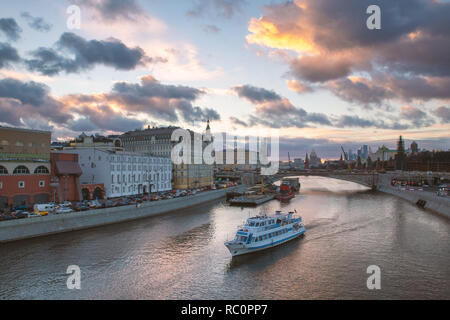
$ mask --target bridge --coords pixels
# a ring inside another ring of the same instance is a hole
[[[357,171],[339,170],[311,169],[313,170],[289,171],[281,171],[275,175],[267,177],[273,182],[279,180],[284,177],[295,176],[319,176],[343,180],[356,183],[370,188],[374,190],[391,185],[392,178],[409,180],[413,177],[421,177],[427,181],[431,182],[436,181],[437,185],[441,179],[450,180],[450,172],[411,172],[401,171],[403,172],[392,171],[383,173],[375,171]],[[236,172],[230,171],[216,174],[217,177],[234,180],[238,180],[243,176],[244,172]],[[259,178],[255,180],[259,182]],[[249,174],[247,171],[245,174]]]
[[[284,171],[280,172],[268,178],[273,181],[278,181],[284,177],[295,176],[319,176],[343,180],[352,182],[360,184],[366,186],[375,190],[378,183],[378,172],[359,172],[337,171],[326,171],[312,170],[310,171]],[[228,179],[233,180],[238,180],[242,177],[243,173],[241,172],[236,172],[230,171],[228,172],[222,172],[216,174],[216,178]],[[254,180],[259,181],[259,178]]]
[[[356,183],[373,189],[373,190],[377,189],[379,182],[379,174],[376,172],[359,172],[337,171],[285,171],[273,176],[274,180],[278,180],[284,177],[295,176],[319,176],[348,181]]]

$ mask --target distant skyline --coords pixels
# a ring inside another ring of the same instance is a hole
[[[16,1],[0,4],[0,125],[52,130],[54,139],[68,139],[86,133],[116,134],[150,125],[175,125],[201,132],[210,118],[212,131],[254,135],[273,129],[280,133],[280,157],[287,160],[287,151],[294,157],[303,157],[314,148],[321,158],[340,158],[340,147],[355,149],[365,143],[373,148],[383,144],[395,148],[398,137],[403,135],[407,148],[413,140],[426,149],[450,149],[450,1],[434,0],[298,0],[294,1],[206,0],[165,1],[115,0]],[[366,7],[376,3],[382,11],[381,30],[369,30],[366,26]],[[80,29],[68,29],[69,5],[77,5],[81,10]]]

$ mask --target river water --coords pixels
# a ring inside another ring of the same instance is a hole
[[[210,203],[194,208],[136,221],[0,245],[0,299],[268,299],[450,299],[450,220],[420,209],[405,201],[385,194],[372,192],[354,183],[319,177],[301,177],[302,190],[290,203],[281,205],[283,211],[296,209],[303,218],[307,231],[304,237],[265,251],[232,259],[223,242],[234,235],[237,226],[260,210],[269,214],[280,208],[280,202],[274,200],[256,208],[229,207],[224,201]],[[66,285],[67,277],[66,270],[69,265],[78,265],[81,270],[81,290],[69,290]],[[381,290],[367,289],[367,268],[371,265],[378,265],[381,271]]]

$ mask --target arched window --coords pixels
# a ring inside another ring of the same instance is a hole
[[[21,166],[23,165],[16,167],[13,172],[13,174],[30,174],[30,173],[29,169],[25,166]]]
[[[44,166],[40,166],[36,168],[34,172],[36,174],[49,174],[49,170]]]
[[[8,170],[3,166],[0,166],[0,174],[8,174]]]

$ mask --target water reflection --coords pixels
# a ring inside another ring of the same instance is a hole
[[[145,299],[328,299],[439,298],[450,299],[450,225],[449,220],[424,211],[404,201],[385,194],[373,192],[364,187],[348,182],[318,177],[301,177],[301,193],[288,203],[273,200],[257,208],[230,207],[222,200],[196,207],[146,219],[64,234],[0,245],[0,298],[57,299]],[[238,226],[249,217],[261,213],[271,214],[278,209],[288,211],[296,209],[302,217],[307,230],[305,236],[273,248],[244,256],[232,257],[223,242],[234,235]],[[369,264],[378,264],[383,272],[383,290],[369,292],[365,284],[367,278],[366,269]],[[82,290],[70,291],[65,286],[67,265],[78,264],[83,274]]]

